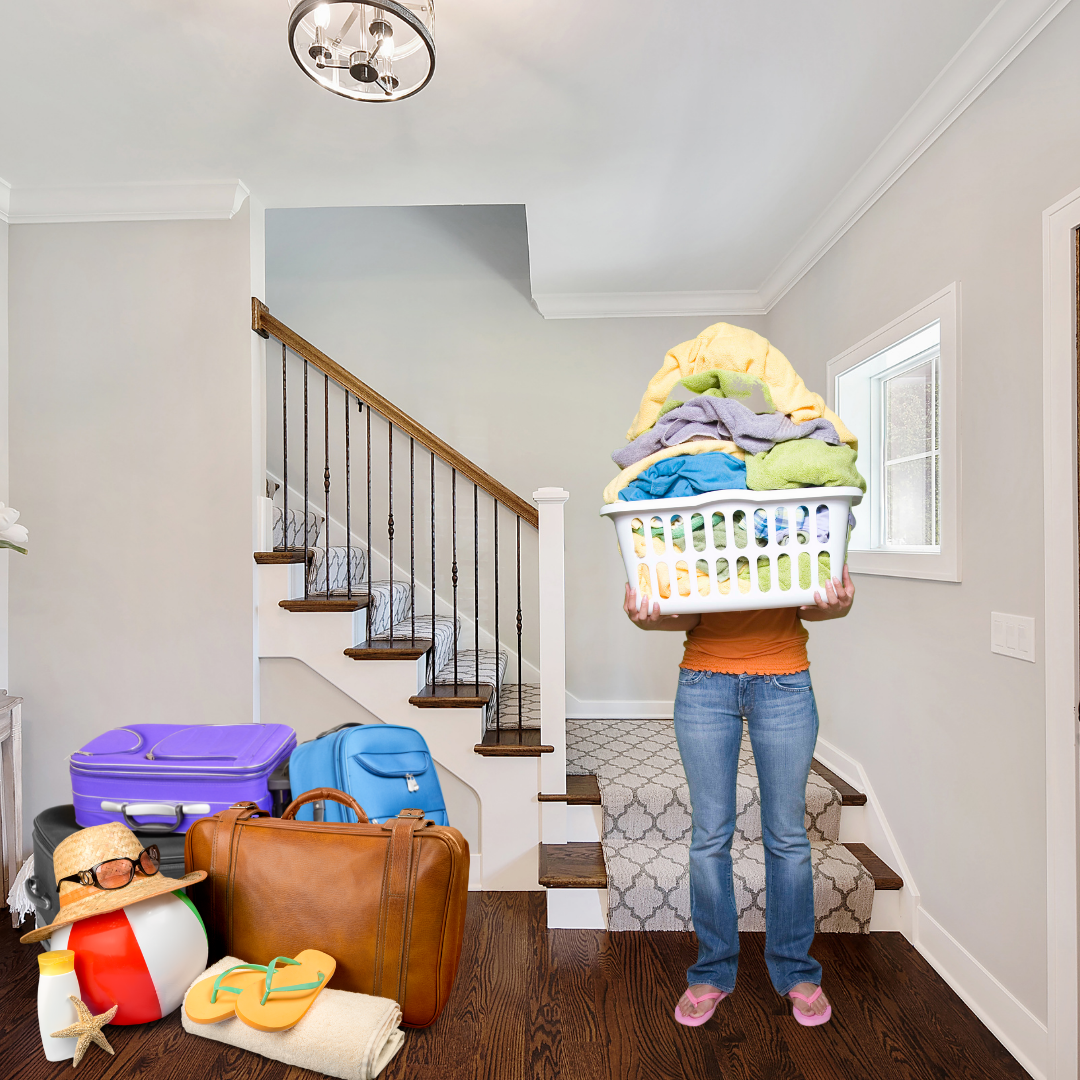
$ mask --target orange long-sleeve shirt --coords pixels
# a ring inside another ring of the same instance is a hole
[[[681,667],[692,670],[705,670],[731,674],[752,674],[771,675],[790,674],[807,669],[809,665],[806,646],[809,635],[798,616],[796,607],[724,613],[703,613],[697,627],[687,634],[684,656]]]

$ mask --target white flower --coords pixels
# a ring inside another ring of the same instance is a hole
[[[20,512],[0,502],[0,540],[20,547],[26,544],[28,540],[28,531],[25,526],[17,524]]]

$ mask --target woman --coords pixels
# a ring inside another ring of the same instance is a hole
[[[775,990],[792,1000],[795,1019],[806,1027],[826,1023],[832,1009],[821,987],[821,966],[808,955],[815,931],[810,843],[805,828],[805,791],[818,731],[818,717],[808,669],[805,622],[841,618],[851,609],[855,590],[845,565],[842,579],[827,582],[824,597],[815,591],[815,606],[738,612],[664,616],[627,585],[623,610],[641,629],[687,632],[675,704],[675,731],[689,787],[693,820],[690,854],[691,916],[699,944],[697,962],[688,969],[688,989],[674,1010],[677,1021],[690,1027],[705,1023],[735,986],[739,945],[731,856],[736,810],[736,779],[743,720],[747,722],[759,779],[766,876],[766,964]]]

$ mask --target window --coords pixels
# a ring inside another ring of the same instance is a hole
[[[958,442],[956,397],[958,364],[956,302],[959,288],[953,285],[829,363],[830,396],[835,409],[859,439],[859,466],[869,484],[849,544],[849,564],[853,572],[960,581],[958,500],[959,496]]]

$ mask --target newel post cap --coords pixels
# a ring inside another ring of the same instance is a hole
[[[556,487],[544,487],[532,492],[532,498],[537,503],[564,503],[570,498],[570,493],[564,489]]]

